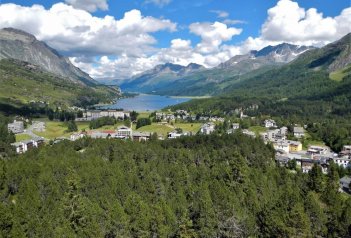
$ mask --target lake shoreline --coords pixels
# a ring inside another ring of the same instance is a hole
[[[170,106],[172,106],[186,102],[195,99],[190,97],[178,97],[168,96],[149,94],[143,94],[141,93],[133,97],[122,98],[117,100],[112,104],[95,106],[100,109],[122,109],[128,111],[147,112],[154,111],[158,111]]]

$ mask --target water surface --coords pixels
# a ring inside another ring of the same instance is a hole
[[[156,95],[140,94],[136,96],[131,98],[126,98],[118,100],[115,104],[101,107],[104,109],[124,109],[124,110],[141,112],[148,111],[153,111],[162,109],[168,106],[170,106],[182,103],[191,100],[191,98],[182,97],[182,98],[173,97]]]

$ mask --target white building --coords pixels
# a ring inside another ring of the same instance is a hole
[[[70,136],[70,140],[74,141],[79,139],[84,138],[84,135],[85,137],[86,133],[77,132],[79,133],[74,133]]]
[[[282,151],[286,153],[289,153],[290,149],[290,144],[288,142],[284,141],[278,141],[273,143],[273,148],[274,146],[275,150],[280,151]]]
[[[189,136],[192,134],[188,132],[179,132],[175,130],[176,131],[173,131],[169,133],[168,132],[167,138],[169,139],[173,139],[180,138],[182,136]]]
[[[45,122],[35,121],[33,121],[32,125],[32,129],[38,132],[44,132],[46,129]]]
[[[208,123],[203,124],[200,130],[200,133],[207,135],[212,134],[215,130],[215,124],[210,122]]]
[[[28,140],[25,140],[20,142],[12,143],[11,145],[16,148],[16,153],[18,153],[19,154],[24,153],[34,148],[38,148],[44,145],[44,139],[40,137],[39,137]]]
[[[270,119],[266,119],[264,122],[264,126],[267,128],[277,127],[276,126],[276,122],[274,120]]]
[[[14,122],[9,124],[8,125],[8,130],[15,134],[22,133],[24,132],[24,125],[23,121],[18,121],[14,120]]]
[[[305,136],[305,133],[303,128],[301,127],[294,127],[293,132],[295,137],[297,138],[301,138]]]
[[[235,130],[240,129],[240,124],[238,123],[233,123],[232,125],[232,129]]]
[[[245,129],[241,132],[244,134],[251,137],[255,138],[256,136],[257,135],[253,132],[246,129]]]
[[[118,126],[117,133],[117,138],[124,138],[124,139],[128,138],[132,138],[132,129],[126,126],[120,126],[119,128]]]
[[[346,168],[350,166],[351,166],[351,162],[349,161],[351,161],[349,157],[337,157],[339,158],[335,158],[333,159],[336,164],[338,164],[338,165],[343,167]]]
[[[89,121],[98,119],[102,117],[113,117],[117,119],[122,119],[131,117],[130,116],[130,112],[127,112],[115,110],[91,110],[89,111],[83,112],[83,118],[78,118],[75,120],[80,121]]]
[[[306,151],[310,154],[317,155],[324,155],[328,153],[329,152],[329,148],[328,147],[316,146],[309,146],[308,150]]]

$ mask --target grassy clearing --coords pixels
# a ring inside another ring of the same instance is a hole
[[[252,131],[257,135],[258,135],[263,132],[266,132],[267,130],[267,128],[260,126],[253,126],[248,129],[251,131]]]
[[[31,139],[32,137],[26,134],[16,134],[16,142],[18,142]]]
[[[152,112],[139,112],[139,114],[137,118],[139,119],[142,118],[149,118],[149,117],[151,113]]]
[[[42,137],[49,139],[54,139],[58,137],[67,137],[71,134],[70,133],[66,133],[67,127],[63,122],[49,121],[50,122],[46,122],[46,129],[44,132],[40,132],[34,131],[34,133]]]
[[[200,130],[202,124],[200,123],[177,123],[173,125],[177,128],[180,128],[184,130],[182,131],[186,131],[196,133]]]
[[[336,71],[332,72],[329,74],[329,78],[335,81],[340,81],[346,76],[351,73],[351,65],[348,66],[343,69]]]

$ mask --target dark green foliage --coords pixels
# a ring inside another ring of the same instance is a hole
[[[102,117],[91,121],[89,125],[89,128],[92,129],[96,129],[106,125],[112,125],[116,124],[116,119],[112,117]]]
[[[3,157],[7,157],[8,155],[13,153],[13,148],[9,145],[12,143],[16,141],[15,135],[11,132],[8,131],[8,126],[6,125],[10,122],[9,118],[6,117],[1,114],[0,115],[0,159]]]
[[[136,121],[139,114],[140,113],[135,112],[137,111],[132,111],[130,114],[130,118],[132,122]]]
[[[63,142],[21,155],[8,160],[0,161],[0,177],[2,182],[0,188],[0,235],[6,237],[194,237],[301,237],[324,236],[331,233],[335,237],[347,237],[350,227],[350,200],[343,199],[337,191],[336,181],[338,177],[338,170],[333,170],[328,176],[322,175],[329,188],[320,192],[309,189],[311,175],[306,175],[299,172],[295,174],[284,168],[277,167],[273,161],[274,151],[260,140],[250,138],[239,133],[233,135],[184,137],[176,140],[154,141],[143,143],[135,143],[130,141],[81,139],[75,142]]]
[[[137,129],[144,126],[149,125],[151,125],[151,121],[150,118],[139,118],[137,121],[136,125],[136,129]]]
[[[68,126],[67,132],[74,132],[78,131],[78,128],[75,122],[76,121],[68,121],[67,124],[67,128]]]

